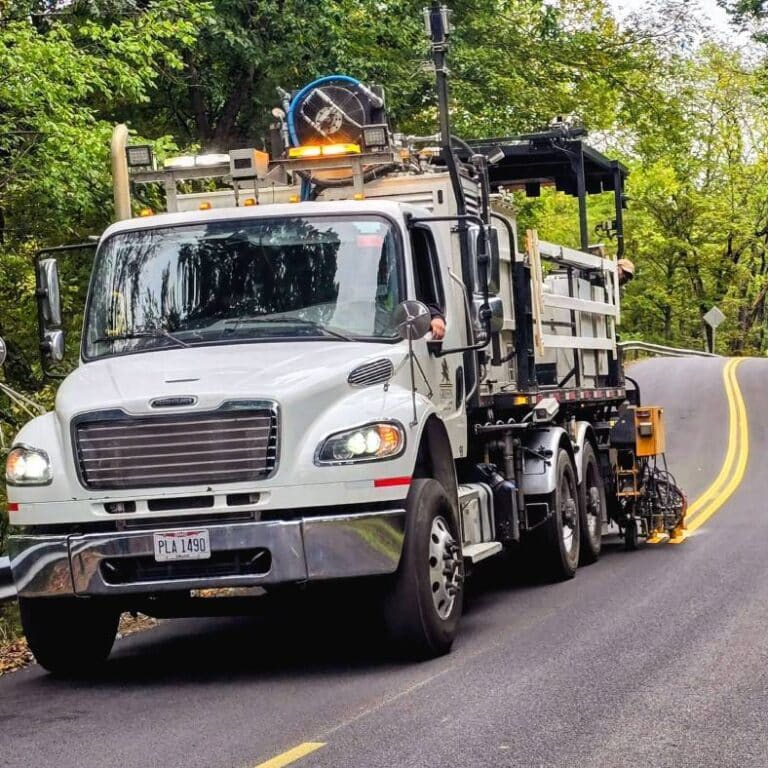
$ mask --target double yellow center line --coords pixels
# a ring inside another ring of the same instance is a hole
[[[725,459],[719,474],[710,486],[690,505],[686,518],[686,528],[691,533],[700,527],[721,508],[734,492],[741,482],[746,471],[749,454],[749,435],[747,413],[743,397],[737,381],[736,370],[744,360],[740,358],[731,358],[723,368],[723,377],[729,416],[728,445]]]

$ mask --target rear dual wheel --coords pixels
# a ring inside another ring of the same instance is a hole
[[[591,443],[586,441],[580,454],[582,471],[581,476],[582,480],[579,490],[580,538],[580,555],[579,564],[588,565],[597,561],[601,552],[603,518],[606,502],[605,491],[596,454]]]
[[[569,453],[565,448],[560,448],[557,453],[556,475],[555,489],[550,496],[550,515],[540,529],[533,532],[535,549],[541,576],[550,581],[560,581],[573,578],[579,563],[581,538],[580,531],[579,493],[575,469]]]

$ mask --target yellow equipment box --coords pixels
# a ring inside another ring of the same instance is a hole
[[[636,433],[635,438],[636,444],[635,453],[636,457],[650,457],[665,453],[665,437],[663,417],[663,408],[656,406],[642,406],[635,409],[635,423]]]

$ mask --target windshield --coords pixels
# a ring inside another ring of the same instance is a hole
[[[384,218],[373,216],[352,217],[292,217],[226,221],[125,232],[110,237],[100,249],[92,282],[84,336],[84,358],[89,359],[162,347],[284,339],[387,340],[398,338],[392,313],[401,299],[403,280],[398,242],[393,226]]]

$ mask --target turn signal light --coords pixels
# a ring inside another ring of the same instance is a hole
[[[376,427],[381,443],[380,451],[385,455],[389,455],[395,453],[399,448],[402,440],[400,430],[394,426],[389,424],[381,424]]]

